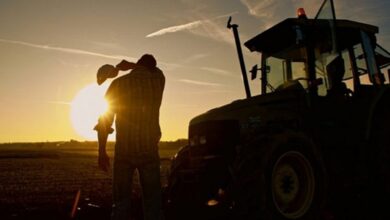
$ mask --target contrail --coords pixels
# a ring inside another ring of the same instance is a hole
[[[204,82],[192,80],[186,79],[181,79],[178,81],[182,82],[195,85],[208,86],[221,86],[221,84],[214,83]]]
[[[159,36],[163,35],[167,33],[173,33],[179,31],[191,29],[197,27],[202,24],[206,20],[198,20],[196,21],[181,25],[173,26],[166,28],[164,28],[160,30],[147,35],[146,37],[148,38],[152,37]]]
[[[220,75],[232,75],[231,73],[225,70],[216,68],[208,67],[202,67],[199,69],[204,70]]]
[[[126,56],[116,55],[110,55],[83,50],[71,48],[58,47],[46,45],[37,44],[21,41],[10,40],[6,39],[1,39],[0,37],[0,42],[5,43],[20,45],[36,48],[41,49],[56,51],[68,53],[92,56],[118,60],[123,59],[137,59],[135,58]]]
[[[4,43],[20,45],[36,48],[41,49],[56,51],[75,54],[85,55],[99,57],[118,60],[123,60],[121,59],[130,60],[138,60],[138,58],[120,55],[110,55],[99,53],[82,50],[78,49],[70,48],[58,47],[46,45],[36,44],[28,42],[21,41],[17,41],[5,39],[0,38],[0,43]],[[178,67],[181,65],[171,63],[167,63],[160,60],[159,64],[162,65],[168,69],[173,69]]]
[[[146,38],[154,37],[163,35],[168,33],[172,33],[185,30],[189,30],[197,27],[203,24],[211,21],[216,19],[223,18],[237,13],[239,12],[233,12],[231,13],[222,15],[215,17],[211,19],[198,20],[184,24],[180,25],[173,26],[161,29],[157,31],[147,35]]]

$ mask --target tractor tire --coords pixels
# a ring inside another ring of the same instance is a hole
[[[378,113],[377,118],[375,124],[373,138],[373,145],[370,152],[371,156],[370,164],[369,165],[370,169],[369,198],[368,197],[369,205],[369,217],[381,220],[390,219],[390,213],[388,209],[390,202],[390,109],[385,107],[380,109]]]
[[[286,220],[293,219],[304,220],[308,219],[312,220],[321,218],[325,198],[326,188],[325,166],[322,161],[319,151],[312,141],[303,134],[294,132],[285,132],[276,135],[258,138],[248,144],[242,146],[232,167],[233,179],[233,183],[231,189],[231,193],[234,206],[234,219],[265,219]]]

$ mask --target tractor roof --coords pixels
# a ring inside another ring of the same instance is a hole
[[[296,27],[299,27],[306,34],[310,33],[311,38],[316,40],[318,42],[325,41],[324,36],[331,36],[331,28],[333,24],[332,20],[316,19],[310,19],[288,18],[249,40],[244,44],[251,52],[255,51],[263,53],[272,54],[274,53],[290,47],[296,43],[297,37]],[[347,20],[336,20],[337,35],[337,39],[339,46],[344,47],[347,45],[353,44],[359,42],[360,36],[360,29],[372,35],[378,33],[378,27],[371,25],[361,23]]]

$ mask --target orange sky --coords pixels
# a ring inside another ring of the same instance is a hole
[[[274,24],[288,17],[295,17],[295,9],[304,6],[309,17],[314,16],[322,0],[274,0],[266,1],[244,0],[239,1],[209,0],[192,1],[188,0],[157,1],[147,0],[142,1],[60,0],[36,0],[32,1],[14,0],[1,0],[0,5],[0,142],[54,141],[74,139],[85,140],[86,138],[77,133],[70,120],[71,102],[81,89],[95,81],[96,70],[105,63],[116,64],[123,58],[134,61],[144,53],[154,54],[167,79],[161,111],[161,125],[163,133],[162,140],[173,140],[186,137],[189,119],[210,109],[245,97],[232,33],[226,27],[227,15],[233,15],[233,21],[240,25],[239,29],[242,43]],[[360,0],[335,1],[338,17],[369,23],[380,27],[380,34],[378,40],[384,47],[389,49],[390,43],[389,11],[390,2],[381,0],[368,1]],[[251,54],[244,47],[247,69],[258,62],[259,57]],[[260,90],[257,82],[251,84],[256,95]]]

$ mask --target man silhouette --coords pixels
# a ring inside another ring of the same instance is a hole
[[[140,177],[140,182],[142,187],[144,220],[155,220],[161,218],[161,196],[160,173],[160,161],[158,153],[158,143],[161,137],[161,132],[159,124],[159,113],[165,82],[165,78],[162,71],[157,67],[155,58],[151,55],[145,54],[135,64],[124,60],[110,70],[115,73],[107,75],[116,76],[119,70],[125,71],[131,69],[131,72],[114,80],[109,87],[106,93],[106,98],[109,105],[109,109],[106,114],[100,117],[95,128],[98,132],[99,146],[99,156],[98,163],[100,168],[106,172],[109,168],[109,158],[106,152],[106,145],[108,134],[112,133],[113,129],[111,127],[115,118],[116,133],[115,156],[113,171],[113,202],[112,219],[130,219],[130,208],[131,204],[130,197],[132,190],[132,179],[135,169],[137,169]]]

